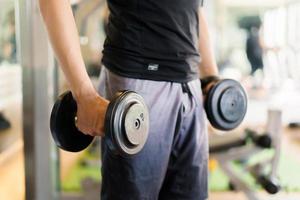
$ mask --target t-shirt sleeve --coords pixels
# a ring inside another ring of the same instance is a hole
[[[203,7],[204,5],[204,0],[199,0],[200,2],[200,7]]]

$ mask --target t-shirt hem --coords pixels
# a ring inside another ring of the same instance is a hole
[[[137,73],[127,72],[125,73],[115,69],[116,68],[112,67],[108,64],[103,61],[102,60],[102,65],[103,65],[110,71],[116,74],[117,75],[129,78],[140,79],[145,80],[160,81],[171,82],[182,83],[186,83],[192,81],[196,79],[199,79],[199,75],[196,74],[188,77],[181,77],[183,78],[176,77],[176,79],[164,76],[153,75]]]

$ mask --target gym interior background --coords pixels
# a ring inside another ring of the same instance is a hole
[[[300,199],[300,105],[300,1],[294,0],[211,0],[206,2],[205,8],[208,19],[215,52],[222,77],[232,78],[239,81],[247,91],[249,100],[248,110],[243,124],[233,131],[223,132],[209,128],[210,136],[209,187],[211,200],[228,199],[240,200],[245,199],[255,200],[262,199]],[[51,138],[49,127],[50,110],[57,95],[69,88],[51,51],[41,19],[36,0],[0,0],[0,200],[41,199],[45,200],[64,199],[99,199],[101,180],[100,171],[101,165],[98,138],[86,151],[75,154],[61,151],[56,148]],[[101,49],[105,36],[105,26],[108,13],[105,0],[71,0],[73,10],[80,36],[80,42],[88,73],[96,86],[100,70]],[[253,54],[262,56],[262,63]]]

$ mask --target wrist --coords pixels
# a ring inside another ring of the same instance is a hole
[[[72,90],[73,95],[77,102],[78,101],[80,100],[80,99],[93,97],[94,96],[98,96],[98,95],[95,89],[90,81],[85,81],[87,82],[83,82],[76,87]]]

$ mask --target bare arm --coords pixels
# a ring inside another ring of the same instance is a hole
[[[70,85],[73,94],[76,100],[78,108],[77,115],[78,120],[77,121],[78,128],[84,133],[92,135],[103,135],[104,123],[104,118],[108,102],[103,98],[98,95],[89,78],[85,67],[80,48],[78,32],[75,23],[69,0],[39,0],[41,13],[43,17],[51,43],[61,67]]]
[[[57,58],[60,63],[68,82],[70,83],[71,89],[75,96],[79,96],[81,92],[93,92],[94,90],[91,82],[86,71],[83,59],[81,54],[78,34],[73,15],[70,4],[68,0],[39,0],[41,13],[44,19],[51,43],[54,50]]]
[[[199,49],[202,60],[199,67],[200,73],[201,78],[207,76],[218,75],[218,70],[215,57],[213,51],[211,43],[210,38],[207,21],[205,16],[204,15],[204,11],[201,7],[199,10],[199,22],[200,26],[199,37]]]

